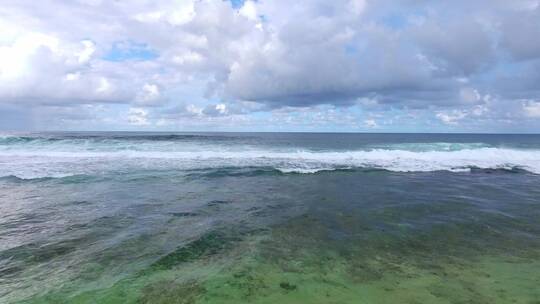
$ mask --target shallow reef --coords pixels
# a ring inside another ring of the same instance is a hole
[[[80,292],[76,286],[32,299],[27,303],[487,303],[536,303],[540,298],[540,246],[535,243],[526,243],[524,239],[500,239],[498,243],[489,230],[478,230],[474,236],[469,235],[475,228],[458,224],[447,224],[423,233],[407,227],[395,227],[382,233],[370,225],[362,225],[360,217],[352,222],[350,216],[336,213],[333,218],[303,215],[289,220],[268,230],[250,231],[231,230],[211,231],[165,255],[140,272],[104,288]]]

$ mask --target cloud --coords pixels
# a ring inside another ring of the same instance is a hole
[[[150,124],[149,120],[148,119],[148,111],[144,109],[140,108],[130,108],[128,112],[127,121],[129,124],[137,126],[145,126]]]
[[[218,116],[227,114],[228,110],[226,104],[219,103],[221,104],[210,105],[206,107],[203,111],[204,114],[210,116]]]
[[[369,128],[374,128],[378,127],[378,126],[377,122],[373,119],[366,119],[368,120],[364,120],[364,125]]]
[[[540,58],[540,41],[537,39],[532,39],[532,37],[540,37],[540,8],[537,2],[535,7],[516,13],[510,13],[502,18],[501,25],[501,34],[502,32],[501,45],[517,60],[527,60]]]
[[[530,101],[528,101],[523,103],[523,109],[525,113],[526,116],[536,118],[540,118],[540,102]]]
[[[255,2],[248,0],[249,1],[245,1],[239,11],[239,14],[251,20],[253,20],[258,21],[258,17],[257,10]]]
[[[458,124],[459,121],[467,117],[467,112],[456,110],[454,110],[449,113],[442,112],[436,113],[436,117],[442,121],[443,123],[451,125]]]
[[[154,84],[145,83],[142,87],[141,91],[140,91],[136,97],[136,103],[140,105],[146,105],[146,106],[155,104],[159,101],[161,94],[158,86]]]
[[[335,124],[342,117],[351,127],[384,125],[383,120],[374,120],[361,111],[424,111],[424,117],[435,117],[442,125],[491,124],[501,120],[536,119],[536,103],[523,100],[540,100],[540,41],[530,38],[540,36],[540,6],[538,0],[494,1],[485,0],[441,2],[410,0],[351,0],[292,2],[283,0],[231,2],[218,0],[167,0],[126,2],[110,1],[64,1],[53,3],[21,0],[4,2],[0,11],[0,106],[20,116],[38,109],[50,120],[77,108],[93,111],[98,115],[110,115],[119,106],[128,113],[126,124],[146,126],[183,119],[192,122],[200,121],[250,120],[263,112],[274,116],[282,109],[288,109],[287,118]],[[110,110],[100,112],[87,106],[104,106]],[[354,120],[347,111],[359,113]]]

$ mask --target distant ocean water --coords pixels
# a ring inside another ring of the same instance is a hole
[[[540,165],[540,135],[240,133],[77,132],[73,133],[0,133],[0,303],[398,303],[480,303],[532,303],[540,300]]]

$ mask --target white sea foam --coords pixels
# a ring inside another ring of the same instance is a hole
[[[0,176],[12,175],[24,178],[31,178],[53,176],[63,176],[71,174],[93,174],[110,170],[149,169],[191,169],[233,167],[271,167],[286,173],[312,173],[331,170],[353,168],[372,168],[403,172],[421,172],[447,170],[456,172],[469,170],[470,168],[491,169],[509,169],[518,168],[540,174],[540,150],[524,150],[501,148],[488,148],[466,149],[454,151],[425,151],[421,152],[385,149],[346,151],[312,151],[246,150],[222,150],[215,146],[213,150],[181,151],[172,152],[127,150],[121,151],[54,151],[4,150],[0,151]]]

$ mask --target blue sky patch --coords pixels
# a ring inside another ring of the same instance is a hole
[[[131,41],[120,41],[114,43],[110,50],[105,55],[103,58],[105,60],[118,62],[131,60],[142,61],[148,60],[152,60],[160,56],[159,55],[158,52],[150,48],[147,44],[143,43],[139,43]]]
[[[229,0],[234,8],[241,8],[243,5],[245,1],[246,0]]]

